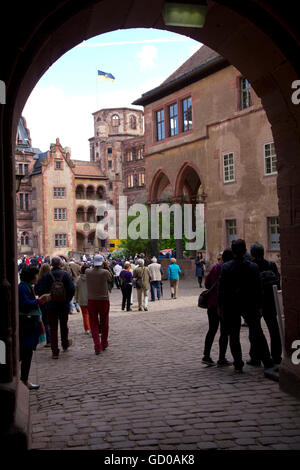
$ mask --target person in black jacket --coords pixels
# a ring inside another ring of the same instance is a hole
[[[240,339],[241,315],[243,315],[249,327],[249,338],[251,345],[255,348],[264,364],[265,368],[269,368],[273,366],[273,362],[271,358],[267,342],[262,330],[260,322],[262,305],[262,289],[258,266],[254,263],[245,259],[246,249],[246,245],[244,240],[239,239],[232,241],[232,251],[234,259],[223,264],[219,280],[218,303],[221,315],[230,338],[230,346],[236,372],[242,372],[244,364],[242,357],[242,353]]]
[[[282,346],[279,328],[277,320],[277,315],[273,291],[273,285],[277,285],[277,288],[280,289],[280,275],[277,267],[274,262],[268,261],[264,258],[264,246],[257,242],[251,245],[250,251],[252,259],[258,266],[263,286],[263,295],[262,314],[270,334],[271,344],[271,355],[273,360],[276,365],[280,364],[282,360]],[[252,365],[260,366],[261,362],[260,358],[256,356],[256,351],[250,350],[250,354]]]
[[[68,339],[68,323],[69,305],[75,293],[75,287],[72,281],[72,279],[69,273],[62,270],[61,267],[62,262],[60,257],[53,257],[51,262],[52,268],[51,272],[42,277],[39,281],[38,288],[38,292],[41,294],[51,292],[54,282],[53,275],[56,280],[61,280],[64,286],[65,296],[64,300],[59,302],[51,300],[47,304],[47,313],[50,329],[50,335],[52,354],[53,359],[58,359],[60,351],[58,347],[58,319],[60,323],[61,342],[63,350],[66,351],[73,341]]]

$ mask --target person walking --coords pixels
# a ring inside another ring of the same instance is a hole
[[[198,279],[199,287],[202,288],[202,280],[204,276],[205,264],[206,264],[202,254],[202,252],[198,252],[195,261],[195,265],[196,267],[195,274]]]
[[[75,292],[75,288],[70,275],[67,271],[62,270],[62,262],[61,258],[56,256],[51,259],[52,270],[41,278],[39,289],[41,293],[51,293],[51,299],[47,304],[47,313],[50,330],[50,336],[52,355],[52,359],[58,359],[60,351],[58,347],[58,321],[60,324],[61,344],[64,352],[66,352],[72,343],[71,338],[69,341],[68,317],[70,310],[70,304]]]
[[[49,294],[43,294],[37,300],[33,287],[38,281],[38,276],[39,270],[34,266],[27,266],[21,270],[20,277],[21,281],[18,286],[19,298],[19,345],[21,368],[21,380],[27,388],[31,390],[37,389],[41,386],[37,384],[33,384],[28,381],[33,353],[39,342],[39,338],[42,330],[41,313],[39,307],[50,300]]]
[[[86,276],[85,272],[89,267],[87,263],[81,266],[75,289],[75,301],[80,307],[82,315],[83,323],[83,327],[86,334],[90,335],[91,333],[90,321],[88,307],[88,298],[87,287]]]
[[[176,264],[176,259],[171,257],[170,261],[171,263],[168,268],[168,279],[170,280],[171,298],[173,299],[177,299],[178,290],[179,284],[179,275],[181,272],[181,270],[178,264]]]
[[[148,311],[148,293],[150,286],[150,281],[149,272],[148,268],[144,266],[144,259],[140,258],[137,262],[137,266],[134,271],[133,275],[133,279],[135,283],[137,291],[138,305],[138,310],[141,311],[144,309],[144,311]]]
[[[42,313],[42,320],[45,328],[46,334],[46,343],[45,347],[51,347],[50,332],[50,331],[47,312],[47,306],[44,304],[40,304],[40,309]],[[41,280],[45,274],[49,273],[51,270],[50,265],[46,263],[43,263],[40,268],[39,273],[39,278],[37,283],[35,287],[35,291],[36,295],[40,295],[40,285],[42,281]]]
[[[155,301],[155,290],[157,293],[157,300],[160,300],[161,294],[161,284],[162,274],[163,274],[161,265],[157,262],[157,258],[153,257],[151,260],[151,264],[148,265],[148,267],[150,278],[151,301]]]
[[[90,323],[94,346],[95,354],[99,356],[101,350],[105,350],[108,346],[109,320],[109,314],[110,306],[108,285],[113,279],[112,273],[108,270],[109,262],[104,260],[103,255],[94,255],[94,267],[85,271],[86,277],[88,297],[88,309],[90,317]],[[99,335],[99,318],[100,316],[101,332],[101,339]]]
[[[230,346],[236,372],[243,372],[244,363],[242,359],[242,353],[240,341],[241,315],[243,315],[246,320],[249,327],[249,339],[252,346],[256,348],[259,356],[264,364],[265,368],[269,368],[273,366],[273,362],[271,358],[267,342],[262,330],[260,322],[262,302],[262,289],[258,266],[254,263],[245,259],[246,249],[246,245],[244,240],[238,239],[232,241],[233,260],[227,262],[222,265],[221,273],[219,279],[218,300],[218,304],[224,324],[230,339]]]
[[[217,364],[213,360],[210,355],[211,350],[214,339],[220,325],[219,350],[219,359],[217,363],[218,366],[226,366],[232,364],[225,358],[228,342],[228,335],[223,322],[218,313],[218,281],[221,271],[222,263],[229,261],[233,258],[231,249],[225,249],[220,257],[218,255],[218,263],[213,266],[205,279],[205,285],[206,289],[211,289],[208,298],[208,307],[207,312],[209,324],[209,329],[206,335],[204,350],[204,355],[202,359],[202,362],[208,365],[213,365]]]
[[[276,285],[280,291],[280,275],[276,263],[269,261],[264,258],[264,246],[257,242],[251,245],[250,250],[252,261],[258,265],[261,279],[263,286],[263,294],[262,315],[269,331],[271,344],[271,356],[275,365],[279,365],[282,360],[282,346],[279,327],[278,325],[276,308],[273,291],[273,285]],[[254,348],[250,348],[250,354],[251,360],[246,362],[250,365],[257,366],[261,366],[261,360]]]
[[[124,265],[124,269],[121,271],[120,276],[120,280],[122,295],[122,310],[124,310],[126,305],[127,312],[128,311],[132,311],[131,307],[131,303],[132,285],[133,275],[131,271],[131,267],[130,262],[126,261]]]
[[[114,273],[114,278],[116,285],[116,286],[119,290],[121,288],[120,283],[119,277],[122,270],[122,268],[121,264],[118,264],[122,262],[121,261],[119,257],[120,262],[116,262],[115,260],[113,269]]]

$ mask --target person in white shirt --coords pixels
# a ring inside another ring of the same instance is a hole
[[[152,263],[148,265],[148,267],[150,278],[151,300],[151,301],[155,301],[155,289],[157,292],[157,300],[160,300],[161,294],[161,285],[162,273],[163,275],[161,264],[157,263],[157,259],[158,258],[154,257],[151,259]]]
[[[120,282],[119,277],[122,270],[122,268],[117,262],[113,268],[114,273],[114,277],[116,285],[117,288],[120,289]]]

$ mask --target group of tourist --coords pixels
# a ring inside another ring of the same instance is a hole
[[[205,339],[204,354],[202,362],[209,365],[215,365],[210,353],[217,330],[220,324],[219,355],[218,366],[224,366],[232,364],[226,359],[226,353],[228,341],[233,359],[234,370],[239,374],[243,371],[242,351],[240,341],[241,318],[244,318],[249,329],[250,359],[246,363],[251,366],[258,367],[263,363],[265,370],[280,365],[282,358],[282,346],[273,291],[274,284],[280,290],[280,277],[277,266],[274,262],[267,261],[264,257],[264,247],[259,243],[253,243],[248,254],[244,240],[239,239],[232,241],[231,249],[224,250],[217,263],[211,269],[205,279],[205,287],[209,289],[208,306],[207,310],[209,323],[209,329]],[[270,350],[261,325],[261,317],[265,320],[270,336]]]
[[[85,333],[92,336],[96,356],[108,347],[109,315],[110,306],[109,295],[115,285],[122,293],[121,310],[132,311],[133,299],[133,287],[136,287],[138,311],[148,311],[149,291],[153,302],[161,299],[163,270],[161,265],[155,256],[148,263],[143,253],[130,258],[113,260],[98,253],[90,261],[86,258],[77,263],[73,258],[69,262],[61,257],[44,258],[44,263],[34,261],[24,262],[21,270],[19,287],[21,380],[30,389],[35,389],[40,386],[28,382],[32,353],[40,342],[46,341],[45,347],[51,347],[53,359],[58,359],[60,354],[58,343],[58,321],[60,326],[62,348],[65,353],[73,342],[69,338],[68,317],[74,310],[81,311]],[[210,353],[215,336],[220,324],[219,353],[218,367],[232,364],[225,358],[229,341],[235,372],[242,372],[244,366],[240,342],[241,317],[245,319],[249,328],[250,358],[249,365],[258,366],[263,362],[266,369],[281,362],[281,344],[272,289],[272,284],[276,283],[279,287],[280,278],[276,265],[265,260],[263,247],[258,243],[251,245],[251,254],[247,254],[245,242],[241,240],[234,240],[231,247],[218,256],[218,263],[213,266],[205,278],[205,287],[209,289],[208,312],[209,329],[206,336],[202,362],[208,365],[215,365]],[[167,275],[170,283],[171,298],[176,299],[178,295],[178,287],[181,270],[175,259],[171,257]],[[195,258],[195,273],[201,289],[204,276],[206,263],[201,251]],[[271,336],[271,354],[260,323],[262,315],[265,320]]]

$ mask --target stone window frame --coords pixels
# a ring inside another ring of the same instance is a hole
[[[179,134],[179,121],[178,106],[178,102],[176,101],[171,104],[168,105],[168,126],[169,130],[168,135],[169,137],[173,137]],[[176,124],[174,132],[174,126],[171,125],[174,120]],[[175,106],[176,108],[176,115],[175,112]]]
[[[68,238],[66,233],[58,233],[54,235],[54,247],[56,248],[60,248],[67,247],[68,245]],[[58,243],[57,245],[56,241],[63,241],[63,243]]]
[[[226,246],[231,246],[231,244],[232,240],[238,238],[237,233],[237,219],[235,218],[227,218],[229,219],[225,219],[225,223],[226,241]],[[230,234],[230,230],[233,230],[231,229],[235,229],[235,234]],[[233,235],[235,237],[233,238],[232,235]]]
[[[111,118],[111,123],[112,127],[119,127],[120,125],[120,118],[118,114],[113,114]]]
[[[68,217],[68,213],[67,208],[57,207],[53,209],[53,220],[56,221],[64,221],[68,220],[67,215]],[[62,217],[62,215],[65,215],[65,217]],[[60,213],[61,217],[59,215]]]
[[[63,170],[63,160],[55,159],[54,164],[55,162],[54,167],[54,169],[59,171]],[[59,167],[57,166],[59,163]]]
[[[246,77],[240,75],[239,80],[239,108],[240,110],[244,110],[249,108],[252,106],[251,85],[249,81]],[[243,81],[247,81],[248,86],[243,87]],[[244,103],[244,94],[246,98],[246,105],[242,104]]]
[[[138,173],[138,187],[144,187],[145,185],[145,171],[143,170]]]
[[[129,190],[130,189],[134,188],[134,175],[133,173],[129,173],[126,178],[126,186]]]
[[[272,251],[272,252],[281,250],[280,249],[280,225],[279,216],[277,215],[272,215],[274,216],[269,216],[266,218],[267,228],[267,238],[268,244],[267,242],[268,247],[268,251]],[[275,235],[279,235],[278,241],[275,241],[276,246],[272,246],[272,235],[271,231],[272,227],[273,227],[277,228],[276,229]],[[277,219],[276,223],[272,223],[272,219],[273,220]]]
[[[222,163],[223,179],[223,183],[225,184],[232,183],[236,182],[235,160],[235,157],[234,152],[225,152],[223,153],[222,154]],[[234,156],[233,157],[233,161],[232,163],[228,162],[226,166],[225,163],[225,157],[231,156],[230,155]],[[227,167],[228,168],[229,176],[226,175],[227,171]],[[230,174],[232,170],[233,174],[233,176],[232,178]]]
[[[165,125],[165,111],[164,107],[156,111],[155,110],[155,115],[156,135],[156,141],[158,142],[162,141],[166,138]]]
[[[191,117],[191,125],[188,124],[187,128],[185,128],[185,114],[189,113],[188,112],[188,108],[186,111],[184,108],[184,103],[189,101],[190,99],[191,105],[191,112],[193,116],[193,114],[192,109],[193,111],[192,102],[192,97],[191,95],[187,97],[182,99],[181,99],[182,117],[182,132],[187,132],[193,130],[193,120]]]
[[[264,175],[267,176],[277,175],[277,154],[276,154],[274,141],[267,142],[269,143],[264,144]],[[274,153],[267,156],[266,155],[266,148],[268,145],[272,146],[273,144]],[[267,172],[267,159],[270,159],[270,165],[271,171],[269,172]],[[274,171],[272,171],[273,166],[275,160],[275,164],[276,170]]]
[[[137,119],[135,115],[131,114],[129,118],[130,124],[130,129],[132,129],[136,130],[137,128]]]
[[[64,186],[54,186],[53,189],[53,198],[58,199],[62,199],[66,198],[66,192],[67,194],[66,187]],[[55,195],[55,190],[64,190],[64,195]]]

